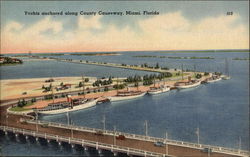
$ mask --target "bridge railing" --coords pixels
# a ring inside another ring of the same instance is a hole
[[[113,145],[97,142],[87,140],[83,140],[74,138],[66,137],[50,134],[37,132],[28,130],[15,128],[4,126],[0,126],[0,130],[1,129],[4,131],[11,131],[14,133],[19,133],[25,135],[29,135],[31,136],[43,138],[53,140],[67,142],[71,144],[78,144],[84,146],[93,147],[97,149],[104,149],[113,151],[122,152],[130,154],[138,155],[157,156],[165,156],[164,154],[146,151],[137,149]]]
[[[187,142],[174,140],[167,139],[155,137],[141,135],[135,134],[126,133],[117,131],[105,130],[93,128],[85,127],[81,126],[69,125],[61,123],[50,122],[46,121],[38,121],[38,124],[48,124],[48,126],[50,126],[62,128],[75,130],[80,131],[90,132],[93,133],[97,132],[101,132],[104,134],[112,136],[123,135],[127,138],[146,141],[153,142],[155,142],[160,141],[168,144],[182,146],[198,149],[210,148],[215,152],[223,152],[231,154],[245,155],[249,155],[249,153],[248,151],[230,148],[220,147],[221,146],[216,146],[201,144]],[[37,123],[34,121],[27,121],[30,123]]]

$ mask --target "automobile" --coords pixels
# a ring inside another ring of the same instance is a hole
[[[211,153],[212,151],[212,149],[210,148],[206,148],[202,149],[202,152],[207,153]]]
[[[160,141],[158,141],[153,144],[158,147],[162,147],[166,145],[162,142]]]
[[[121,140],[125,140],[125,136],[124,135],[120,135],[116,137],[116,139]]]
[[[48,127],[49,124],[47,123],[43,123],[41,126],[41,127],[45,128],[49,128]]]
[[[101,131],[97,131],[93,134],[100,136],[103,136],[103,132]]]
[[[24,118],[20,118],[20,120],[19,120],[21,124],[27,124],[27,122]]]

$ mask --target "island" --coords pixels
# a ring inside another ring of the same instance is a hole
[[[9,57],[0,56],[0,66],[5,65],[12,65],[21,64],[24,62],[20,59]]]

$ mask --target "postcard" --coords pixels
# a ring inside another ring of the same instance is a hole
[[[216,157],[221,156],[249,157],[249,1],[6,1],[1,2],[0,105],[0,156],[150,156]]]

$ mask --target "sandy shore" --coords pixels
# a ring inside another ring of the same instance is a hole
[[[51,82],[45,82],[45,80],[51,79],[49,78],[33,78],[31,79],[16,79],[4,80],[0,80],[0,93],[1,91],[0,100],[2,100],[20,98],[31,96],[39,96],[49,94],[49,92],[44,93],[42,88],[43,84],[46,88],[47,87],[49,86]],[[64,90],[58,91],[61,92],[68,92],[80,89],[75,87],[82,81],[82,77],[55,77],[53,79],[56,81],[52,82],[53,87],[59,86],[62,82],[65,84],[71,84],[71,88]],[[89,78],[89,82],[85,83],[86,87],[90,86],[95,80],[96,82],[96,78],[92,77],[83,77],[85,78]],[[55,89],[53,93],[58,93]],[[28,94],[23,94],[25,92]]]

